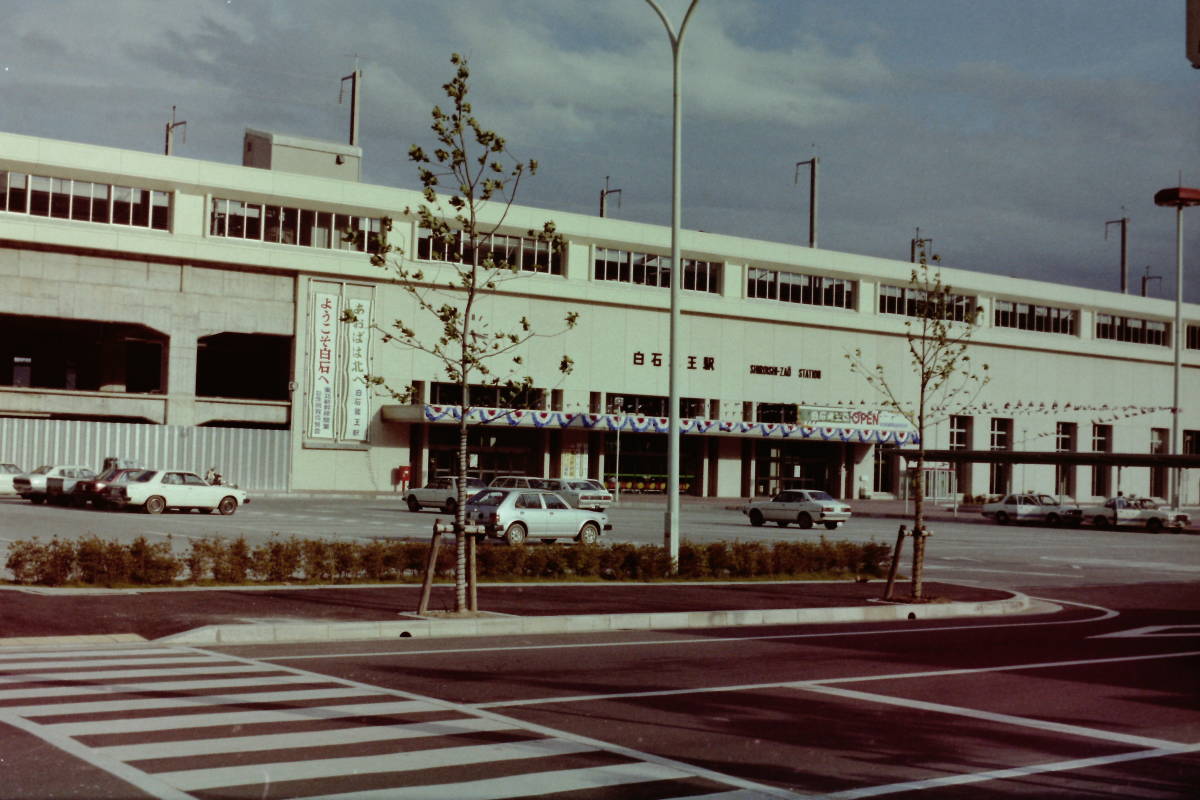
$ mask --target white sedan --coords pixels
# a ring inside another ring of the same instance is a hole
[[[776,495],[772,500],[752,502],[742,507],[742,512],[747,515],[752,526],[761,526],[770,520],[783,528],[793,522],[803,529],[808,529],[818,522],[831,531],[851,517],[851,506],[821,490],[786,490]]]
[[[1078,505],[1070,498],[1056,498],[1047,494],[1025,493],[1007,495],[997,501],[984,504],[981,511],[984,516],[1001,524],[1012,522],[1043,522],[1052,526],[1067,525],[1078,526],[1082,518],[1082,512]]]
[[[239,506],[250,501],[245,491],[226,485],[210,485],[195,473],[182,471],[140,470],[127,473],[106,489],[105,498],[113,508],[140,507],[147,513],[158,514],[169,508],[185,510],[197,509],[206,512],[219,511],[223,516],[235,513]]]
[[[14,476],[23,474],[23,470],[15,464],[7,463],[0,463],[0,494],[15,494],[16,491],[13,485]]]

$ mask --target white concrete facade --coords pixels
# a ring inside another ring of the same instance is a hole
[[[424,333],[437,325],[416,311],[411,296],[363,253],[340,247],[337,220],[394,218],[393,241],[419,256],[417,223],[402,212],[420,202],[420,193],[335,179],[0,133],[0,172],[13,199],[17,178],[25,177],[25,207],[0,207],[0,323],[11,338],[0,359],[0,415],[288,428],[292,435],[290,483],[293,490],[392,491],[405,465],[419,481],[444,467],[449,425],[432,422],[424,406],[402,409],[388,397],[356,395],[361,366],[399,388],[418,381],[428,403],[439,406],[436,385],[447,381],[436,361],[356,333],[332,312],[357,304],[380,327],[400,318]],[[915,386],[904,343],[904,314],[882,311],[883,295],[908,285],[911,263],[685,230],[682,256],[708,264],[718,291],[684,290],[682,307],[683,377],[679,395],[696,401],[688,415],[730,423],[809,423],[808,436],[731,430],[683,436],[683,480],[694,494],[729,496],[769,493],[787,485],[815,486],[842,495],[895,492],[897,476],[875,461],[876,442],[820,432],[818,418],[881,410],[881,400],[847,365],[845,354],[858,348],[910,396]],[[991,381],[974,401],[926,431],[927,446],[1150,453],[1171,425],[1174,302],[946,268],[942,279],[985,309],[970,355],[987,366]],[[502,231],[517,237],[552,218],[567,242],[559,274],[522,272],[485,301],[481,312],[500,328],[526,315],[537,332],[555,333],[567,311],[580,313],[576,329],[529,343],[522,369],[545,394],[541,412],[603,414],[617,398],[666,402],[669,290],[632,271],[625,280],[603,278],[608,251],[668,256],[669,228],[520,206],[510,211]],[[516,425],[511,418],[481,426],[476,466],[483,475],[513,470],[605,478],[618,472],[636,489],[653,490],[665,468],[665,434],[622,431],[619,470],[615,435],[585,424]],[[1002,489],[1055,490],[1055,466],[1014,466],[1007,474],[979,464],[960,471],[965,495]],[[1120,491],[1161,494],[1161,476],[1146,468],[1112,471],[1106,482],[1081,465],[1066,488],[1080,500]],[[1200,415],[1186,400],[1200,395],[1200,306],[1185,305],[1182,429],[1195,447]],[[99,372],[62,349],[39,344],[36,358],[24,355],[22,338],[46,335],[58,325],[70,336],[98,336]],[[92,219],[116,210],[121,187],[133,187],[169,204],[145,226]],[[1070,332],[998,324],[1003,303],[1033,305],[1022,320],[1049,313],[1071,315]],[[821,279],[817,303],[750,296],[793,274]],[[429,283],[448,283],[452,267],[432,260],[422,264]],[[112,207],[56,205],[58,195],[101,197]],[[228,396],[230,369],[262,391]],[[1184,502],[1200,501],[1194,479],[1184,486]],[[564,377],[556,369],[565,352],[576,368]],[[861,424],[826,422],[827,428],[864,428]]]

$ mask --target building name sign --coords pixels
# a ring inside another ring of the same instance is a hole
[[[637,351],[632,354],[632,363],[636,366],[642,366],[649,365],[655,367],[662,367],[665,363],[664,353],[658,352],[651,352],[648,358],[646,352]],[[685,363],[686,369],[691,370],[702,369],[706,371],[715,371],[715,357],[705,356],[687,355]]]
[[[804,379],[821,379],[821,370],[798,368],[793,369],[792,366],[758,365],[752,363],[749,367],[749,373],[753,375],[764,375],[784,377],[790,377],[794,374],[797,378]]]

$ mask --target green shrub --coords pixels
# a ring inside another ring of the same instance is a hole
[[[213,537],[189,540],[189,550],[182,556],[174,555],[170,541],[150,543],[142,536],[130,543],[102,540],[94,536],[71,541],[30,539],[10,543],[6,565],[18,584],[171,585],[184,573],[188,583],[242,584],[250,580],[275,583],[298,581],[347,583],[357,581],[414,581],[422,579],[430,550],[427,542],[298,539],[276,535],[251,549],[244,540]],[[533,544],[516,548],[485,542],[477,546],[477,567],[480,580],[551,580],[604,578],[614,580],[785,578],[816,575],[881,577],[890,563],[890,547],[877,543],[832,542],[821,540],[767,544],[755,541],[680,543],[677,573],[673,575],[665,548],[624,543],[589,545]],[[435,576],[443,581],[454,577],[456,554],[454,539],[445,540],[438,551]]]

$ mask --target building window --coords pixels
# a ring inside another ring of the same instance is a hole
[[[213,236],[319,248],[367,252],[377,244],[382,227],[381,219],[352,216],[328,212],[255,203],[223,198],[212,198],[209,232]],[[148,212],[154,216],[164,213],[156,204]]]
[[[533,387],[511,387],[504,385],[484,385],[472,384],[469,388],[469,406],[476,408],[498,408],[546,410],[546,393],[544,389]],[[461,406],[461,388],[458,383],[434,382],[430,385],[430,405],[446,405]]]
[[[1024,303],[996,300],[993,305],[994,309],[994,326],[999,327],[1006,327],[1033,331],[1075,335],[1077,312],[1071,309],[1043,306]]]
[[[539,240],[535,237],[526,237],[496,234],[480,237],[478,265],[490,268],[516,268],[522,271],[563,275],[563,256],[550,243]],[[472,264],[475,258],[470,242],[459,239],[456,246],[451,239],[436,236],[428,229],[421,229],[418,236],[417,260]]]
[[[1096,338],[1126,342],[1164,346],[1169,344],[1168,337],[1169,323],[1159,321],[1124,317],[1107,314],[1096,314]]]
[[[854,309],[855,282],[838,278],[787,272],[752,267],[747,270],[747,297],[803,304],[850,309]]]
[[[1200,350],[1200,325],[1186,325],[1185,345],[1187,349]]]
[[[132,187],[123,187],[65,178],[31,175],[0,170],[0,210],[66,220],[125,225],[162,230],[169,230],[170,196],[168,192]]]
[[[1011,450],[1013,441],[1013,420],[1009,418],[991,418],[989,448],[993,450]],[[989,484],[989,493],[999,495],[1010,492],[1012,465],[1008,463],[994,463],[990,465]]]
[[[966,450],[971,448],[973,421],[972,416],[952,415],[949,420],[949,450]],[[972,481],[972,464],[968,462],[959,462],[955,467],[957,486],[957,491],[969,494]]]
[[[927,293],[923,290],[907,287],[883,284],[879,285],[879,312],[885,314],[896,314],[915,317],[924,315],[927,302]],[[939,304],[943,304],[942,311],[946,319],[962,322],[972,317],[976,307],[975,297],[952,294],[938,300]]]
[[[672,273],[670,257],[654,254],[597,247],[595,251],[593,276],[595,280],[611,281],[663,288],[671,287]],[[684,270],[682,289],[710,293],[721,293],[722,263],[683,258],[682,262]]]
[[[1111,466],[1097,464],[1093,466],[1092,475],[1092,494],[1101,497],[1108,497],[1111,490]],[[1092,435],[1092,452],[1112,452],[1112,426],[1105,424],[1093,424]]]
[[[790,424],[798,424],[798,408],[797,404],[757,403],[755,409],[756,422]]]
[[[1150,473],[1150,496],[1166,498],[1169,493],[1168,488],[1168,468],[1160,466],[1151,468]],[[1166,428],[1151,428],[1150,450],[1151,454],[1169,454],[1170,431]]]
[[[1069,422],[1057,422],[1056,427],[1055,452],[1074,452],[1077,448],[1078,439],[1077,424]],[[1057,464],[1055,468],[1055,492],[1061,495],[1074,496],[1076,488],[1076,470],[1074,465],[1068,464]]]

